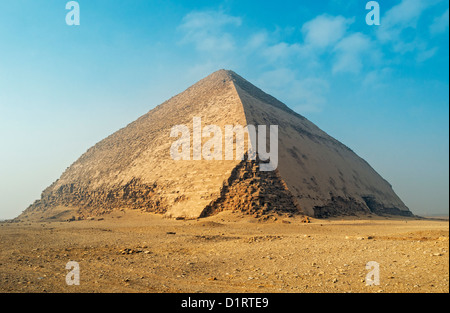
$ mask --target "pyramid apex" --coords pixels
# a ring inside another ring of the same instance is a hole
[[[224,79],[232,79],[238,76],[234,71],[225,69],[220,69],[207,76],[211,78]]]
[[[209,80],[215,80],[232,81],[233,83],[242,87],[245,86],[252,86],[253,88],[257,88],[241,76],[232,70],[224,69],[219,69],[211,74],[204,79]]]

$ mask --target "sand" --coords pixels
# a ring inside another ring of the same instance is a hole
[[[207,218],[191,220],[168,219],[156,214],[133,211],[118,211],[90,220],[67,222],[38,222],[0,223],[0,292],[100,292],[130,292],[171,293],[185,292],[288,293],[336,293],[353,292],[412,293],[449,292],[449,221],[370,217],[366,216],[358,219],[311,219],[311,223],[302,223],[301,217],[280,217],[263,222],[251,217],[225,212]],[[380,285],[366,286],[366,264],[370,261],[378,262],[380,269]],[[66,264],[70,261],[77,261],[80,267],[80,285],[66,285]]]

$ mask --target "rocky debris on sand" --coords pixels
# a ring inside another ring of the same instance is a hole
[[[310,217],[304,216],[301,221],[303,223],[311,223],[310,219],[308,218]]]
[[[128,254],[134,254],[141,253],[143,252],[147,254],[151,252],[147,251],[145,251],[139,248],[134,249],[130,248],[125,248],[120,250],[119,249],[119,254],[125,255]]]

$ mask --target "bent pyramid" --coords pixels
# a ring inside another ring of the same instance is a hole
[[[386,181],[367,163],[347,147],[324,132],[304,117],[296,113],[275,98],[265,93],[232,71],[219,70],[149,112],[127,126],[93,146],[65,171],[57,181],[43,191],[41,198],[24,211],[19,218],[65,218],[69,216],[85,217],[103,214],[118,209],[136,209],[164,214],[169,217],[194,218],[212,215],[224,210],[240,211],[257,216],[273,212],[298,213],[320,218],[325,217],[366,213],[412,216],[410,211],[394,192],[390,184]],[[193,132],[193,117],[201,117],[202,125],[216,125],[223,129],[227,125],[278,125],[278,166],[275,171],[267,172],[260,171],[258,160],[173,160],[169,152],[174,139],[169,136],[174,125],[186,125]]]

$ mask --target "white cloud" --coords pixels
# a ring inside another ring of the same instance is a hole
[[[294,58],[302,53],[302,48],[300,44],[289,44],[285,42],[281,42],[273,45],[269,45],[262,50],[262,53],[266,58],[269,62],[274,62],[280,60]]]
[[[322,48],[326,48],[336,43],[344,36],[347,31],[348,27],[355,20],[351,19],[347,19],[341,16],[336,16],[336,17],[325,14],[319,16],[308,22],[303,25],[302,30],[304,37],[305,44],[312,47]]]
[[[313,112],[321,112],[327,101],[326,96],[329,91],[329,83],[324,79],[315,77],[299,78],[299,74],[294,70],[286,68],[279,68],[279,69],[268,71],[259,76],[256,82],[261,88],[276,97],[301,114]]]
[[[245,46],[245,49],[248,50],[252,51],[256,49],[258,49],[266,45],[268,40],[268,35],[266,31],[260,31],[260,32],[253,34],[250,38]]]
[[[319,78],[310,77],[292,82],[291,87],[290,93],[288,95],[288,100],[290,100],[295,110],[300,113],[317,112],[321,112],[326,104],[327,100],[326,96],[330,90],[329,83],[325,79]]]
[[[430,32],[433,34],[438,34],[443,33],[449,29],[449,9],[447,9],[442,15],[434,19],[433,23],[430,26]]]
[[[412,52],[416,62],[422,62],[434,56],[437,50],[436,47],[428,48],[429,39],[422,36],[417,28],[424,12],[440,2],[442,0],[403,0],[398,4],[387,11],[381,21],[381,25],[377,27],[376,37],[381,45],[388,48],[398,55],[403,55]],[[448,9],[443,15],[435,19],[429,29],[431,34],[436,34],[445,30],[448,26]]]
[[[184,17],[182,23],[178,28],[185,34],[181,43],[193,43],[198,50],[205,51],[223,52],[231,50],[235,48],[235,41],[231,33],[226,30],[227,27],[238,27],[242,23],[241,18],[228,15],[218,11],[205,11],[201,12],[191,12]]]
[[[423,12],[430,7],[435,4],[435,1],[425,0],[402,0],[402,2],[392,8],[382,17],[381,24],[377,29],[377,38],[383,43],[392,43],[397,44],[397,50],[402,47],[407,47],[407,45],[403,45],[402,34],[407,28],[415,29],[420,18]]]
[[[365,35],[361,33],[354,33],[344,38],[338,43],[336,45],[333,50],[335,53],[335,61],[332,68],[333,73],[343,72],[358,73],[362,70],[363,66],[363,59],[366,55],[372,51],[371,44],[371,40]]]
[[[435,55],[438,49],[437,47],[433,47],[433,48],[419,52],[416,58],[416,61],[419,62],[423,62],[429,59]]]
[[[278,37],[281,29],[277,29],[276,34],[269,34],[266,32],[259,32],[252,36],[246,46],[248,52],[252,50],[252,53],[262,56],[267,65],[281,67],[296,63],[300,60],[302,62],[303,70],[310,69],[316,69],[321,67],[320,60],[322,55],[329,53],[332,49],[340,40],[346,36],[348,27],[354,20],[353,18],[347,19],[341,16],[332,16],[327,14],[323,14],[303,24],[301,30],[303,37],[303,42],[298,42],[290,43],[282,41],[275,41],[271,38]],[[294,32],[290,27],[286,31],[292,33]]]
[[[387,86],[389,81],[390,81],[392,72],[392,68],[385,67],[384,68],[372,70],[367,73],[362,81],[362,85],[364,88],[377,89],[382,88]]]

